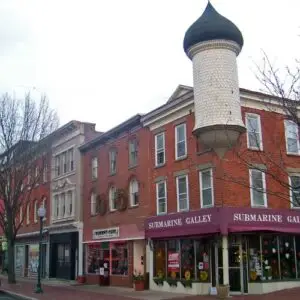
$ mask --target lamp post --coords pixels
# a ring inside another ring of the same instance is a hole
[[[45,208],[41,206],[38,210],[38,216],[40,220],[40,231],[39,248],[39,252],[38,269],[38,279],[36,288],[35,293],[43,293],[43,291],[41,285],[41,253],[43,233],[43,219],[45,216],[46,212]]]

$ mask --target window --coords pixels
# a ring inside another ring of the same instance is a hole
[[[300,176],[291,176],[290,178],[289,176],[290,191],[290,195],[291,207],[300,207]]]
[[[88,245],[87,254],[87,262],[86,267],[88,275],[89,274],[99,274],[99,269],[102,264],[103,261],[110,261],[110,256],[109,243],[107,242],[103,242],[100,244],[94,244]]]
[[[114,275],[128,275],[128,253],[127,244],[126,242],[124,243],[112,243],[111,255],[112,257],[112,263],[111,274]]]
[[[163,214],[167,213],[167,194],[166,185],[166,181],[163,181],[156,183],[156,189],[157,207],[157,214]]]
[[[115,187],[113,185],[111,188],[110,186],[109,194],[109,198],[110,210],[113,211],[117,209],[116,196],[117,196],[116,194],[117,192]]]
[[[187,150],[186,131],[186,124],[181,124],[175,127],[175,158],[178,159],[185,157],[187,154]]]
[[[93,191],[91,194],[91,215],[95,215],[96,213],[96,195]]]
[[[290,154],[298,154],[299,152],[299,140],[298,125],[295,123],[289,120],[285,120],[285,133],[286,143],[287,153]]]
[[[137,164],[138,149],[137,148],[137,141],[138,140],[134,139],[130,141],[129,142],[129,166],[136,166]]]
[[[211,267],[210,262],[211,264],[210,253],[211,242],[208,238],[204,238],[200,240],[195,240],[196,263],[196,271],[195,278],[196,280],[200,280],[202,282],[210,282],[210,273]]]
[[[194,240],[190,239],[183,239],[181,242],[181,255],[180,259],[181,265],[181,278],[185,279],[185,276],[189,271],[191,278],[195,278],[195,267],[194,269],[195,263],[195,255],[194,244]]]
[[[155,165],[158,166],[165,164],[165,134],[164,132],[156,135],[155,136]]]
[[[204,170],[200,172],[200,181],[201,201],[201,206],[202,208],[215,206],[214,205],[214,201],[213,184],[213,180],[212,169],[207,169],[209,170]]]
[[[54,198],[54,217],[57,218],[58,218],[59,214],[59,202],[58,195],[55,195]]]
[[[27,204],[26,209],[26,224],[30,224],[30,204]]]
[[[60,196],[60,207],[61,209],[60,213],[60,217],[64,217],[66,213],[66,204],[65,199],[66,201],[65,197],[65,193],[62,193]]]
[[[72,216],[73,214],[73,195],[72,191],[68,191],[67,194],[67,205],[66,209],[67,213],[68,216]]]
[[[39,181],[39,175],[40,171],[39,173],[39,169],[38,165],[35,169],[35,181],[37,185]]]
[[[294,279],[296,278],[296,268],[294,242],[294,237],[285,235],[283,236],[278,236],[280,253],[280,263],[281,277],[283,280]]]
[[[20,223],[24,222],[23,221],[23,208],[21,205],[19,211],[19,215]]]
[[[36,199],[34,202],[34,220],[35,224],[38,220],[37,221],[38,217],[37,219],[38,206],[38,202]]]
[[[259,170],[254,169],[250,169],[250,185],[251,201],[251,205],[254,207],[267,207],[266,185],[265,182],[265,173]]]
[[[92,158],[92,179],[96,179],[98,176],[98,161],[97,157],[93,157],[95,158]]]
[[[115,149],[109,151],[109,160],[110,174],[115,174],[116,172],[116,153],[117,153]]]
[[[74,149],[70,149],[69,151],[68,149],[68,159],[70,171],[73,171],[74,169]]]
[[[176,181],[177,199],[177,209],[179,212],[189,210],[189,202],[188,183],[188,176],[186,175],[182,175],[184,176],[180,176],[176,177]]]
[[[56,177],[61,175],[60,160],[60,156],[56,156],[55,159],[55,175]]]
[[[170,278],[175,279],[179,279],[180,277],[180,244],[179,240],[168,240],[167,243],[167,277]]]
[[[130,183],[130,205],[133,206],[137,206],[139,203],[139,188],[138,181],[136,179],[132,179]]]
[[[253,149],[257,149],[262,150],[263,148],[262,137],[260,116],[259,115],[247,113],[246,116],[247,137],[247,142],[248,148]]]
[[[47,201],[46,197],[44,197],[42,198],[41,207],[43,207],[45,210],[45,215],[43,219],[44,222],[46,220],[47,210],[47,206],[46,199]]]
[[[67,152],[63,152],[65,153],[62,153],[62,166],[63,172],[64,174],[68,172],[67,163]]]
[[[47,181],[47,176],[48,168],[47,164],[44,165],[43,174],[43,182],[46,183]]]
[[[166,277],[166,242],[164,241],[154,241],[154,259],[153,257],[154,263],[154,277],[157,277],[163,279]]]

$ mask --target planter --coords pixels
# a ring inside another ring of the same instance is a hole
[[[177,287],[177,280],[175,279],[169,279],[169,278],[166,280],[169,285],[175,287]]]
[[[155,277],[157,278],[153,278],[153,281],[157,284],[155,285],[162,286],[163,286],[164,279],[163,278]]]
[[[82,275],[83,276],[78,276],[77,278],[77,282],[81,284],[84,284],[86,281],[86,277]]]
[[[192,281],[190,280],[183,280],[185,279],[181,280],[182,285],[186,288],[192,288]]]
[[[217,297],[220,299],[225,299],[229,297],[229,285],[220,285],[218,286],[217,287]]]
[[[135,291],[143,291],[145,286],[145,285],[144,281],[135,281],[134,283]]]

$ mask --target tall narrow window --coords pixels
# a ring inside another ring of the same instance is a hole
[[[59,200],[58,195],[55,195],[54,198],[54,218],[58,218],[59,216]]]
[[[38,184],[40,179],[39,176],[40,175],[39,168],[37,165],[35,168],[35,180],[34,180],[36,184]]]
[[[291,191],[290,195],[291,207],[295,207],[299,208],[300,206],[300,176],[291,176],[289,177],[290,185],[290,191]]]
[[[253,149],[257,149],[262,150],[263,148],[262,137],[260,116],[256,114],[247,113],[246,116],[247,137],[248,148]]]
[[[112,186],[109,191],[109,197],[110,211],[113,211],[117,209],[116,196],[117,196],[116,193],[117,192],[115,187],[113,186]]]
[[[67,152],[64,152],[62,155],[62,162],[63,170],[63,174],[67,173],[68,169],[67,171]]]
[[[70,149],[69,151],[68,149],[68,153],[69,159],[68,157],[69,162],[70,166],[69,164],[70,171],[73,171],[74,169],[74,149]]]
[[[210,207],[214,206],[214,199],[213,186],[213,182],[212,169],[210,169],[206,170],[200,171],[200,181],[201,207],[205,208],[206,207]]]
[[[298,125],[295,123],[289,120],[285,120],[285,133],[286,143],[287,153],[294,154],[299,154],[299,138]]]
[[[165,164],[165,133],[163,132],[156,135],[155,136],[155,165],[158,166]]]
[[[46,202],[47,198],[45,197],[42,198],[41,207],[43,207],[45,209],[45,213],[46,212],[44,217],[43,220],[44,222],[46,220],[47,210],[47,203]]]
[[[46,183],[47,182],[47,178],[48,168],[47,164],[44,164],[43,173],[43,182]]]
[[[29,224],[30,224],[30,204],[28,203],[26,207],[26,223]]]
[[[98,161],[97,157],[93,157],[95,158],[92,158],[92,179],[97,179],[98,175]]]
[[[36,223],[38,218],[37,217],[38,206],[38,202],[36,199],[34,202],[34,222]]]
[[[19,213],[19,217],[20,221],[19,219],[20,223],[23,222],[23,208],[24,207],[20,206]]]
[[[66,204],[65,193],[62,193],[60,196],[61,213],[60,215],[61,217],[65,217],[66,211]]]
[[[129,142],[129,164],[130,168],[132,166],[136,166],[137,164],[138,149],[137,148],[137,141],[138,140],[134,139],[130,141]]]
[[[139,203],[139,190],[138,181],[136,179],[132,179],[130,183],[130,205],[133,206],[137,206]]]
[[[73,214],[73,195],[72,191],[68,191],[67,194],[67,203],[68,205],[66,209],[67,210],[67,214],[68,216],[72,216]]]
[[[259,170],[255,169],[250,169],[250,183],[251,201],[251,205],[254,207],[267,207],[266,182],[265,184],[265,173]]]
[[[96,215],[96,195],[93,191],[91,194],[91,215]]]
[[[60,156],[58,154],[55,158],[55,176],[60,176],[61,174],[60,160]]]
[[[166,181],[163,181],[156,183],[156,189],[157,207],[157,214],[163,214],[167,213],[167,194],[166,185]]]
[[[109,152],[109,160],[110,174],[115,174],[116,172],[116,156],[117,154],[116,149],[111,149]]]
[[[178,159],[185,157],[187,154],[187,149],[186,130],[186,123],[178,125],[175,128],[175,158]]]
[[[186,175],[182,175],[184,176],[180,176],[176,177],[176,181],[177,199],[177,209],[180,213],[180,211],[185,211],[189,210],[189,202],[188,183],[188,176]]]

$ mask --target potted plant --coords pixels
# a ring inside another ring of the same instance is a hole
[[[217,295],[219,299],[224,299],[228,298],[229,294],[229,285],[218,285],[217,288]]]
[[[83,275],[79,275],[77,278],[77,282],[80,284],[84,284],[86,281],[86,277]]]
[[[140,291],[144,290],[145,283],[144,280],[144,275],[139,271],[138,273],[135,269],[133,276],[134,286],[136,291]]]

